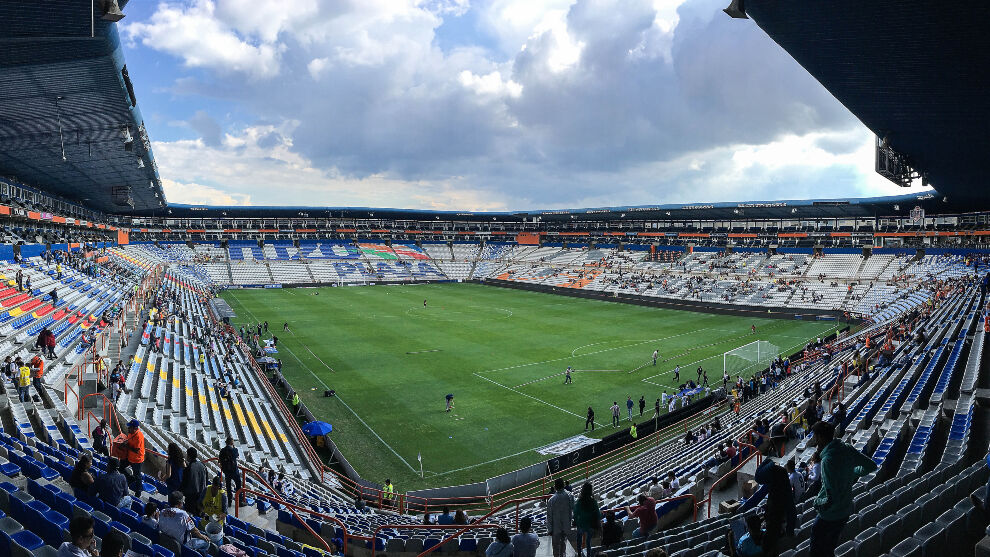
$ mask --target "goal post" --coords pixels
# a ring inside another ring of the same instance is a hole
[[[727,373],[731,376],[738,376],[752,373],[756,370],[769,366],[770,362],[776,358],[780,352],[779,348],[768,341],[754,341],[726,352],[723,355],[723,373]]]

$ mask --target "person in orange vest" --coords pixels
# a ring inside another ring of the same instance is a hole
[[[42,379],[44,372],[44,361],[40,355],[35,355],[30,362],[33,380],[32,381],[34,387],[39,397],[42,396],[42,392],[43,388]]]
[[[145,459],[145,441],[143,433],[140,430],[140,422],[133,418],[128,424],[128,433],[125,441],[127,450],[127,460],[132,470],[135,477],[132,487],[137,497],[140,497],[143,485],[142,470],[143,463]]]

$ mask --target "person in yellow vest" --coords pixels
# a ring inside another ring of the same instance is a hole
[[[222,479],[220,475],[216,475],[213,479],[211,484],[206,488],[202,503],[202,508],[205,515],[218,522],[223,525],[226,515],[226,494],[222,484]]]
[[[385,484],[383,490],[383,497],[385,505],[392,505],[395,497],[395,490],[393,485],[390,479],[386,479]]]
[[[634,422],[633,422],[630,428],[629,432],[633,440],[636,440],[638,436],[636,423]]]
[[[22,362],[18,375],[18,386],[19,400],[22,402],[26,402],[30,401],[29,388],[31,384],[31,369],[27,364]]]
[[[294,412],[298,414],[300,404],[300,400],[299,396],[297,392],[294,392],[292,398],[291,402],[292,402]]]

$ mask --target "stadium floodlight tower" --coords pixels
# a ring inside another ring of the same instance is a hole
[[[767,341],[758,340],[723,353],[723,372],[732,375],[740,376],[769,365],[780,353],[779,348]]]

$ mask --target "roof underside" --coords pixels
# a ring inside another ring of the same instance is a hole
[[[955,200],[977,202],[983,207],[990,206],[990,196],[986,187],[986,161],[990,146],[990,104],[986,97],[990,82],[990,35],[987,28],[987,3],[970,0],[939,2],[916,0],[851,0],[813,1],[745,0],[745,11],[753,20],[869,128],[907,158],[913,168],[924,174],[934,188]]]
[[[115,25],[97,17],[91,18],[90,0],[4,0],[0,5],[0,174],[98,210],[116,212],[131,209],[114,203],[113,189],[129,186],[135,209],[149,209],[162,206],[164,199],[140,113],[128,90],[122,51]],[[125,150],[123,130],[127,130],[133,142],[131,151]],[[95,38],[90,38],[91,20],[95,19]],[[101,14],[101,1],[96,1],[96,10]]]

